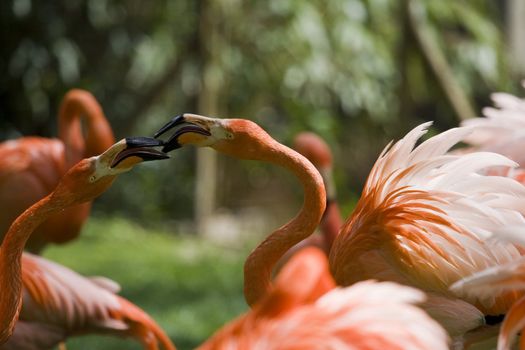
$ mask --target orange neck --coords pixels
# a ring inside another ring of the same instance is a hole
[[[301,181],[304,191],[304,201],[301,210],[292,220],[269,235],[250,255],[247,259],[244,266],[244,293],[248,304],[252,306],[269,291],[271,284],[271,273],[277,261],[293,246],[313,233],[320,221],[326,206],[326,195],[322,177],[317,170],[305,157],[285,146],[274,141],[269,145],[269,150],[258,159],[285,167],[293,173]]]
[[[320,225],[324,240],[327,251],[329,252],[338,234],[343,222],[341,216],[339,208],[337,203],[334,198],[334,200],[329,200],[327,204],[326,210],[321,221]]]
[[[114,136],[110,126],[104,115],[101,107],[93,95],[86,91],[76,89],[70,91],[65,97],[60,107],[59,118],[59,138],[64,142],[65,148],[66,164],[68,169],[82,159],[102,153],[115,142]],[[86,138],[84,139],[82,128],[81,117],[84,117],[86,122]]]
[[[49,195],[29,208],[23,213],[13,222],[4,238],[2,245],[0,247],[0,345],[4,343],[12,333],[21,308],[22,294],[21,266],[23,249],[29,237],[34,230],[54,212],[58,209],[58,203],[51,201]]]

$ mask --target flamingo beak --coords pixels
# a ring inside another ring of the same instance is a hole
[[[175,128],[174,133],[170,137],[167,142],[164,143],[163,152],[167,152],[183,147],[179,142],[178,138],[182,135],[186,133],[191,132],[199,134],[206,136],[210,136],[212,134],[210,132],[200,125],[193,123],[189,121],[185,118],[184,114],[174,117],[154,134],[154,138],[157,138],[171,129]]]
[[[148,137],[129,137],[125,139],[125,148],[116,155],[111,163],[110,167],[113,168],[115,167],[123,161],[131,157],[137,157],[141,159],[140,161],[148,161],[166,159],[170,156],[161,151],[155,149],[154,147],[165,146],[163,141]]]

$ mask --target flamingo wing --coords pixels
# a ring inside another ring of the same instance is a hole
[[[174,350],[175,346],[156,322],[140,308],[122,297],[113,293],[121,288],[117,283],[109,279],[101,277],[86,278],[65,267],[35,255],[23,253],[22,278],[24,287],[23,302],[19,320],[23,322],[59,326],[67,335],[84,334],[90,332],[108,333],[123,337],[133,337],[142,343],[145,349],[156,350],[159,344],[166,350]]]
[[[60,325],[69,331],[80,329],[91,329],[106,328],[118,330],[127,329],[127,325],[120,321],[116,320],[111,316],[112,310],[118,310],[120,305],[116,296],[112,293],[71,270],[48,260],[28,253],[24,253],[22,275],[24,287],[24,294],[23,305],[20,318],[30,320]]]
[[[492,267],[474,274],[456,282],[450,288],[458,294],[474,296],[479,298],[490,299],[497,295],[505,292],[514,293],[519,290],[525,290],[525,257],[521,258],[502,265]],[[503,322],[498,340],[498,350],[508,350],[514,342],[519,332],[525,328],[525,297],[521,297],[521,299],[517,300],[507,313]],[[488,242],[496,244],[499,241],[507,241],[522,245],[525,245],[525,235],[522,227],[514,227],[505,227],[495,232]]]
[[[483,299],[490,299],[499,294],[506,292],[515,293],[516,290],[525,290],[525,257],[504,265],[496,266],[474,274],[454,283],[450,288],[459,295],[468,295],[477,297]],[[525,297],[521,297],[521,299],[517,300],[508,311],[503,322],[498,339],[498,350],[508,350],[514,342],[519,332],[525,328]]]
[[[451,289],[459,295],[462,294],[469,295],[483,299],[490,299],[494,296],[506,291],[521,290],[525,290],[525,257],[521,258],[503,265],[494,266],[466,277],[458,281],[451,286]]]
[[[371,281],[366,281],[347,288],[338,288],[330,291],[313,303],[301,305],[278,317],[270,318],[257,318],[250,314],[235,322],[235,327],[227,326],[200,347],[201,350],[210,349],[281,349],[285,350],[300,349],[376,349],[380,348],[391,349],[448,349],[446,332],[423,311],[411,304],[421,302],[424,298],[424,294],[414,289],[387,282],[378,283]]]
[[[517,165],[512,161],[495,153],[481,152],[459,155],[448,154],[448,150],[471,133],[471,128],[465,127],[452,129],[431,138],[415,147],[417,140],[426,133],[430,122],[415,128],[400,141],[385,149],[372,169],[360,199],[354,212],[344,225],[330,255],[330,266],[338,284],[347,285],[369,278],[395,281],[451,297],[456,297],[447,289],[451,284],[464,277],[488,267],[506,263],[520,258],[522,254],[518,247],[510,243],[488,244],[482,239],[503,225],[514,225],[525,227],[525,188],[510,178],[480,175],[478,171],[487,167],[500,166],[511,167]],[[484,313],[499,314],[505,312],[515,299],[507,300],[508,295],[484,300],[475,297],[464,300],[479,307]]]

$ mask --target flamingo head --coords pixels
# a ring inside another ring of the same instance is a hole
[[[130,137],[121,140],[110,147],[103,153],[97,156],[84,159],[69,169],[67,173],[63,176],[52,195],[55,199],[58,196],[70,205],[92,200],[108,189],[117,175],[129,171],[136,165],[144,161],[158,160],[169,158],[167,154],[154,148],[159,146],[163,146],[163,142],[152,138],[142,137]]]
[[[225,119],[213,118],[187,113],[175,117],[165,125],[155,134],[155,138],[159,137],[163,134],[170,130],[174,130],[162,150],[166,152],[188,145],[193,145],[199,147],[209,146],[219,152],[233,156],[240,159],[263,160],[271,153],[277,143],[259,126],[254,122],[244,119]]]
[[[294,142],[293,148],[300,153],[310,160],[314,166],[319,169],[332,168],[332,154],[328,145],[321,137],[316,134],[312,132],[301,132],[295,137]]]

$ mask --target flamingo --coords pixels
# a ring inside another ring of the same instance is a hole
[[[276,271],[280,270],[285,262],[298,251],[309,246],[314,246],[323,250],[327,256],[342,224],[342,220],[338,204],[332,166],[332,153],[327,143],[318,135],[312,132],[301,132],[294,138],[293,149],[304,156],[317,168],[323,179],[324,184],[327,196],[326,208],[320,223],[321,235],[315,234],[310,236],[298,243],[287,251],[277,264],[275,268]]]
[[[31,205],[51,192],[66,171],[83,158],[100,154],[115,142],[111,128],[94,96],[89,92],[75,88],[66,94],[61,104],[58,120],[59,140],[33,136],[6,141],[0,144],[0,202],[3,208],[0,214],[0,240],[15,218]],[[60,213],[52,215],[36,229],[25,248],[37,254],[49,243],[63,244],[77,237],[84,222],[90,214],[91,201],[67,209]],[[82,117],[85,118],[85,140],[82,131]]]
[[[390,282],[363,281],[347,288],[335,288],[335,283],[329,271],[326,253],[315,247],[305,247],[296,253],[280,271],[270,292],[259,300],[250,311],[225,326],[197,349],[202,350],[225,349],[357,349],[448,349],[446,332],[440,325],[414,304],[424,300],[424,293],[415,289]]]
[[[320,224],[321,236],[311,236],[306,240],[302,242],[307,245],[312,244],[318,246],[328,254],[343,222],[337,201],[337,196],[335,182],[333,178],[332,155],[330,148],[322,138],[313,132],[302,132],[297,135],[294,140],[293,148],[307,158],[319,171],[323,179],[326,191],[327,199],[326,209]]]
[[[318,171],[304,156],[281,144],[275,140],[254,122],[243,119],[226,119],[210,118],[193,114],[184,114],[174,118],[159,130],[154,137],[158,137],[172,128],[176,129],[162,150],[168,152],[184,145],[209,146],[220,152],[241,159],[265,161],[285,167],[293,173],[302,182],[304,193],[304,199],[302,208],[295,218],[269,235],[250,255],[244,264],[244,293],[247,303],[252,306],[270,291],[272,271],[278,260],[294,245],[311,235],[320,222],[326,206],[326,194],[322,178]]]
[[[433,137],[415,147],[417,140],[426,133],[431,123],[425,123],[413,129],[401,140],[385,149],[372,169],[360,199],[336,238],[329,257],[331,271],[338,285],[347,286],[363,280],[374,279],[394,282],[415,287],[427,292],[427,300],[423,306],[435,318],[455,337],[486,324],[485,316],[504,314],[518,298],[519,294],[501,293],[490,303],[479,298],[457,295],[448,289],[451,284],[485,268],[513,261],[522,257],[524,251],[511,244],[493,246],[485,243],[482,238],[503,224],[525,226],[525,188],[510,178],[477,174],[477,170],[493,166],[516,166],[514,162],[501,155],[485,152],[478,152],[460,155],[446,154],[449,149],[468,135],[473,129],[468,127],[454,128]],[[319,222],[324,207],[325,195],[320,175],[306,159],[273,139],[255,123],[240,119],[218,119],[189,114],[183,114],[172,119],[155,134],[156,138],[171,129],[175,130],[162,150],[167,152],[185,145],[209,146],[220,152],[239,158],[267,161],[289,168],[303,184],[305,194],[303,207],[294,219],[268,236],[247,258],[244,269],[244,293],[248,304],[252,306],[271,289],[270,272],[279,258],[292,246],[311,234]]]
[[[146,349],[157,350],[159,341],[165,349],[174,349],[173,344],[156,323],[142,310],[125,299],[114,294],[118,288],[111,280],[99,278],[87,279],[64,267],[40,257],[27,253],[23,253],[24,245],[34,230],[51,215],[68,207],[92,200],[107,190],[117,175],[130,170],[135,165],[143,161],[168,158],[165,154],[152,148],[160,144],[157,140],[141,138],[128,138],[117,143],[100,155],[82,160],[69,169],[52,192],[30,207],[17,217],[8,230],[0,247],[0,349],[15,349],[50,348],[67,336],[92,332],[115,334],[119,336],[131,336],[141,341]]]

